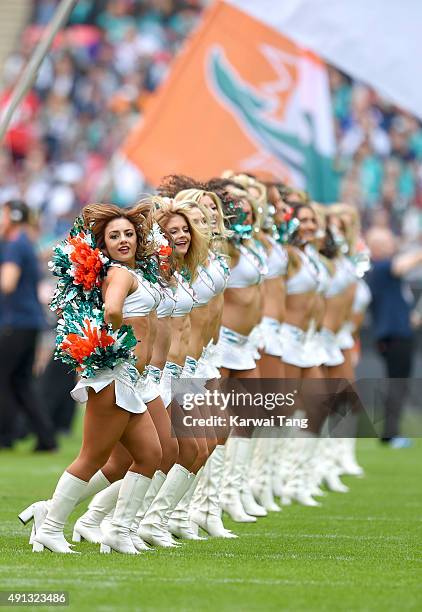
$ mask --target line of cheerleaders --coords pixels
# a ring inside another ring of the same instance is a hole
[[[197,436],[175,436],[171,422],[183,408],[170,397],[174,378],[196,378],[216,382],[221,377],[248,379],[352,379],[356,336],[370,298],[359,267],[364,259],[359,251],[359,219],[355,210],[346,204],[324,206],[309,202],[307,195],[276,182],[264,183],[249,175],[227,173],[204,184],[182,175],[165,176],[156,195],[147,197],[129,210],[106,204],[87,205],[82,212],[83,225],[94,237],[97,249],[109,263],[100,285],[102,314],[111,338],[123,329],[130,329],[134,339],[132,358],[106,366],[86,367],[71,395],[86,404],[82,445],[77,457],[62,474],[50,500],[33,503],[18,516],[25,525],[33,520],[30,542],[35,552],[75,553],[75,545],[65,540],[64,527],[73,509],[84,500],[91,499],[87,511],[75,522],[72,540],[100,544],[100,551],[136,554],[154,547],[180,547],[180,539],[203,540],[209,537],[237,538],[223,523],[223,509],[235,522],[250,522],[281,509],[274,497],[284,504],[320,505],[314,498],[326,494],[319,486],[343,493],[348,490],[339,477],[343,474],[363,475],[356,461],[353,438],[325,438],[320,435],[327,416],[323,406],[305,407],[309,428],[282,437],[250,436],[225,428]],[[82,363],[89,333],[82,340],[75,316],[73,334],[67,335],[67,346],[60,334],[61,350]],[[189,414],[199,418],[207,415],[195,405]],[[95,257],[89,271],[95,278]]]

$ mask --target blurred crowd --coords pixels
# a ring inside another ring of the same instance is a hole
[[[165,77],[172,59],[200,16],[203,2],[174,0],[80,0],[70,17],[66,29],[56,37],[52,50],[42,65],[34,86],[15,115],[6,140],[6,146],[0,153],[0,204],[12,198],[23,197],[41,216],[44,242],[53,240],[68,228],[81,204],[95,197],[108,177],[106,172],[109,162],[149,95]],[[23,32],[16,50],[6,61],[3,72],[3,83],[0,95],[0,109],[5,105],[19,76],[57,5],[55,0],[39,0],[33,3],[32,23]],[[113,173],[107,188],[114,202],[125,204],[136,199],[142,186],[138,175],[118,166],[119,184],[113,186]]]
[[[355,82],[334,68],[329,69],[338,150],[336,164],[338,179],[338,199],[355,204],[361,212],[364,227],[375,226],[391,227],[396,234],[402,233],[410,243],[422,236],[422,124],[416,118],[384,99],[368,86]]]
[[[0,204],[11,198],[23,197],[42,218],[42,241],[47,243],[63,233],[83,203],[104,193],[111,194],[114,201],[123,205],[135,200],[143,186],[139,174],[120,164],[115,152],[143,108],[149,96],[166,77],[170,63],[189,33],[197,24],[207,0],[79,0],[64,30],[56,38],[51,52],[43,63],[35,84],[14,117],[4,149],[0,151]],[[420,122],[376,94],[371,88],[355,82],[331,67],[330,76],[338,149],[335,165],[338,179],[338,199],[356,204],[361,212],[364,225],[391,226],[396,233],[402,232],[411,243],[422,233],[422,130]],[[15,83],[57,5],[57,0],[34,0],[31,21],[22,34],[16,49],[5,62],[0,99],[0,109],[6,104]]]

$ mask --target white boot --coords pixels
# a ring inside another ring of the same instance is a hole
[[[175,464],[168,473],[166,479],[145,515],[138,528],[138,535],[145,541],[151,545],[165,547],[173,547],[176,545],[169,538],[169,533],[165,526],[169,517],[181,499],[188,489],[194,477],[188,470],[179,464]]]
[[[298,439],[301,459],[296,469],[292,497],[299,504],[307,506],[320,506],[320,503],[315,500],[312,495],[316,478],[316,468],[318,460],[319,449],[320,450],[318,437],[313,434],[308,434],[303,432],[299,433],[302,437]]]
[[[151,483],[146,494],[142,503],[136,514],[135,520],[137,528],[147,512],[156,496],[164,483],[166,479],[166,474],[161,471],[162,470],[157,470],[152,478]]]
[[[217,445],[213,452],[206,463],[191,503],[191,508],[189,516],[192,523],[206,532],[212,537],[235,538],[239,537],[224,527],[221,517],[220,490],[224,467],[225,449],[225,445]]]
[[[83,494],[79,499],[77,503],[78,504],[82,503],[83,501],[96,495],[96,494],[110,486],[110,482],[105,476],[101,470],[98,470],[92,477],[89,481],[87,486]]]
[[[259,505],[269,512],[279,512],[281,509],[275,502],[273,495],[272,484],[272,477],[273,457],[276,440],[271,438],[263,438],[261,437],[256,440],[254,452],[252,459],[251,470],[253,474],[251,485],[252,492]]]
[[[242,504],[246,513],[252,516],[261,517],[266,516],[267,512],[264,507],[257,503],[254,498],[250,484],[251,466],[254,449],[257,441],[256,437],[248,440],[248,453],[245,459],[242,477],[241,494],[241,498]]]
[[[30,522],[33,521],[31,532],[29,540],[29,544],[32,545],[34,537],[37,531],[41,526],[45,519],[46,518],[51,500],[44,500],[33,503],[29,506],[18,515],[18,517],[23,524],[26,525]]]
[[[360,477],[364,476],[364,469],[357,463],[355,450],[356,442],[356,438],[342,438],[339,439],[341,451],[338,456],[337,460],[342,474]]]
[[[33,520],[33,524],[29,543],[33,544],[33,538],[37,530],[41,525],[47,515],[50,500],[36,502],[27,508],[18,515],[18,517],[24,525]],[[78,504],[102,490],[110,485],[110,483],[100,469],[90,480],[82,495],[76,504]]]
[[[250,440],[245,438],[229,438],[226,444],[227,448],[226,459],[224,471],[221,504],[224,511],[236,522],[256,522],[256,517],[247,514],[243,506],[241,498],[241,489],[243,482],[243,477],[248,459],[249,455],[249,444]]]
[[[47,515],[43,523],[34,536],[33,541],[33,552],[41,552],[46,548],[52,552],[65,553],[74,553],[64,536],[63,531],[65,523],[82,495],[88,483],[76,477],[65,471],[59,480],[52,498],[50,504]]]
[[[322,469],[322,477],[328,489],[334,492],[345,493],[349,491],[349,489],[340,479],[341,470],[337,462],[337,458],[339,447],[338,440],[333,438],[325,438],[323,442],[323,457],[324,459]]]
[[[139,508],[150,485],[151,479],[141,474],[130,471],[128,471],[121,484],[114,514],[109,528],[103,536],[100,552],[107,553],[113,551],[125,554],[139,554],[133,543],[130,534],[130,529],[135,517],[136,513]]]
[[[122,479],[113,483],[108,487],[95,495],[93,499],[90,503],[87,510],[76,522],[74,527],[72,540],[76,542],[83,540],[93,543],[101,543],[103,534],[100,526],[107,515],[112,512],[116,504]]]
[[[280,498],[282,505],[289,505],[291,502],[291,497],[289,491],[289,482],[292,476],[293,467],[296,448],[295,447],[296,440],[293,438],[283,438],[276,441],[276,447],[278,455],[278,459],[275,459],[273,463],[273,475],[272,482],[274,495]]]
[[[198,535],[197,529],[193,528],[189,518],[189,510],[192,498],[196,489],[203,470],[203,468],[201,468],[192,480],[191,485],[174,510],[168,522],[168,529],[173,535],[182,539],[195,540],[205,540],[207,539]]]
[[[130,532],[133,544],[138,551],[150,551],[154,550],[146,544],[138,534],[138,527],[146,512],[148,510],[161,487],[166,479],[166,474],[159,470],[157,470],[154,475],[141,505],[136,514],[134,522],[132,524]],[[170,533],[169,538],[170,540]]]

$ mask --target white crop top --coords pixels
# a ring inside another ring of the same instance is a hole
[[[356,283],[357,279],[353,264],[345,257],[340,257],[335,262],[335,272],[331,279],[330,284],[326,293],[326,297],[335,297],[343,292],[352,284]]]
[[[362,279],[358,279],[357,284],[352,310],[353,313],[363,313],[368,306],[371,301],[371,293],[369,288],[366,282]]]
[[[174,317],[179,317],[184,316],[190,313],[196,301],[196,299],[193,290],[187,281],[183,278],[179,272],[175,272],[175,276],[177,280],[176,294],[176,303],[171,316]]]
[[[112,266],[124,268],[137,279],[138,284],[136,290],[131,294],[126,297],[123,304],[122,313],[123,318],[136,317],[143,317],[148,315],[157,308],[161,298],[160,291],[153,285],[143,277],[142,273],[118,264],[112,263]]]
[[[176,303],[176,289],[173,289],[170,285],[165,287],[161,287],[161,299],[159,304],[157,308],[157,317],[162,318],[171,316],[174,310]]]
[[[293,276],[287,279],[286,284],[286,289],[287,295],[300,294],[318,290],[319,275],[319,271],[316,265],[310,260],[308,256],[299,249],[296,250],[302,262],[302,264],[298,272]]]
[[[268,267],[268,271],[266,275],[266,279],[271,279],[286,275],[287,271],[288,259],[286,251],[277,241],[272,238],[273,237],[268,236],[268,240],[271,242],[272,246],[270,253],[269,252],[267,263]]]
[[[208,271],[208,267],[199,266],[198,270],[198,274],[195,280],[192,284],[192,288],[194,292],[195,296],[195,301],[194,308],[203,306],[207,304],[215,295],[215,287],[213,279],[210,275]]]
[[[222,293],[226,287],[230,273],[229,267],[224,259],[224,256],[215,254],[210,251],[209,259],[209,263],[207,267],[207,271],[213,281],[214,285],[215,291],[214,295],[218,295]]]
[[[318,283],[316,290],[318,294],[325,296],[329,288],[331,281],[331,276],[329,271],[323,260],[322,260],[320,255],[313,245],[307,244],[305,247],[304,251],[311,261],[316,267],[318,271],[317,277]]]
[[[240,253],[239,260],[235,267],[231,269],[229,280],[228,278],[227,288],[244,288],[256,285],[263,281],[267,271],[266,253],[262,249],[255,251],[241,244],[239,248]]]

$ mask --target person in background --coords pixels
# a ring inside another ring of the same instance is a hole
[[[400,420],[407,393],[407,380],[411,375],[414,350],[414,334],[411,324],[411,314],[413,297],[409,287],[404,278],[411,270],[422,265],[422,249],[399,255],[397,239],[391,230],[386,228],[373,228],[367,232],[367,243],[371,253],[372,265],[367,279],[372,295],[372,301],[370,307],[378,352],[384,360],[389,381],[388,391],[385,400],[385,418],[383,434],[381,440],[397,448],[408,446],[410,441],[399,436]]]
[[[45,324],[43,312],[37,293],[39,278],[38,262],[29,227],[29,208],[22,200],[12,200],[4,203],[0,225],[1,246],[0,251],[0,384],[0,447],[12,448],[15,438],[15,425],[18,414],[22,412],[27,418],[30,429],[36,435],[37,441],[34,451],[50,451],[56,449],[56,443],[50,421],[42,411],[34,386],[33,369],[37,339]]]

